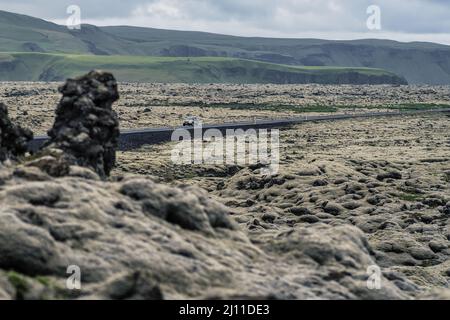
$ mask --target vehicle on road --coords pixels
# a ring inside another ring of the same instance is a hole
[[[198,117],[193,116],[189,116],[184,120],[183,125],[185,127],[196,127],[200,126],[202,122],[201,121]]]

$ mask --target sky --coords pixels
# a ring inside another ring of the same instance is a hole
[[[107,25],[128,25],[179,30],[192,30],[243,36],[252,36],[296,38],[347,39],[378,38],[402,41],[425,41],[450,44],[450,0],[295,0],[57,0],[0,0],[0,9],[29,15],[64,24],[69,16],[66,11],[69,5],[78,5],[81,10],[81,22],[102,26]]]

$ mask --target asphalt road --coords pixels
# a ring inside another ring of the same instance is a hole
[[[235,130],[240,129],[244,130],[253,129],[267,129],[280,128],[292,125],[306,122],[325,121],[332,121],[348,119],[365,118],[393,116],[399,116],[415,114],[444,113],[450,113],[450,109],[438,109],[436,110],[404,111],[402,112],[374,112],[359,114],[340,114],[321,116],[307,116],[295,118],[272,120],[260,120],[252,122],[227,123],[217,124],[209,124],[202,126],[203,132],[209,129],[217,129],[225,135],[227,130]],[[124,151],[136,149],[144,145],[149,145],[162,143],[172,141],[172,135],[176,129],[184,129],[189,131],[192,136],[194,127],[179,127],[177,128],[147,128],[128,130],[123,130],[119,138],[119,150]],[[34,140],[29,143],[29,150],[33,152],[37,150],[48,140],[48,136],[36,136]]]

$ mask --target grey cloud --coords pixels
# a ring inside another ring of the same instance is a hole
[[[248,32],[255,35],[277,34],[288,37],[303,33],[316,33],[350,34],[367,33],[366,22],[367,17],[366,10],[369,5],[374,4],[381,6],[383,31],[388,33],[411,34],[450,34],[450,1],[446,0],[284,0],[116,0],[17,0],[13,2],[0,0],[0,9],[18,12],[47,19],[60,20],[66,17],[66,9],[68,5],[75,4],[81,6],[83,18],[93,23],[104,24],[116,23],[154,27],[163,27],[183,29],[203,28],[201,30],[244,35]]]
[[[84,14],[92,18],[123,17],[129,17],[131,14],[133,9],[138,5],[144,4],[150,2],[145,0],[132,0],[128,1],[120,0],[47,0],[22,0],[8,1],[0,0],[0,9],[48,19],[58,19],[66,17],[66,8],[71,5],[77,5],[81,7]]]

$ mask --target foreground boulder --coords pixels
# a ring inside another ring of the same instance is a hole
[[[103,181],[90,169],[72,167],[67,177],[53,178],[35,167],[20,166],[0,169],[0,298],[9,299],[71,299],[75,298],[96,299],[162,299],[210,298],[347,299],[401,299],[409,297],[383,276],[381,290],[367,289],[367,268],[375,264],[364,236],[357,228],[346,226],[333,227],[320,224],[291,233],[281,232],[263,246],[252,244],[247,235],[237,229],[229,208],[209,198],[208,194],[199,188],[186,186],[172,187],[141,177],[127,176],[116,181]],[[71,290],[66,287],[68,266],[78,266],[81,271],[81,290]]]
[[[16,125],[11,122],[8,116],[7,106],[0,102],[0,163],[8,159],[14,159],[25,154],[27,150],[28,143],[33,137],[33,133],[29,130]]]
[[[46,150],[56,149],[63,150],[65,158],[69,163],[91,168],[103,178],[109,175],[115,164],[116,158],[115,152],[120,132],[118,119],[116,114],[112,109],[112,104],[119,99],[119,95],[116,81],[112,74],[99,71],[93,71],[88,74],[75,79],[70,79],[58,90],[64,95],[57,107],[55,122],[52,129],[47,132],[51,140],[45,146]]]

